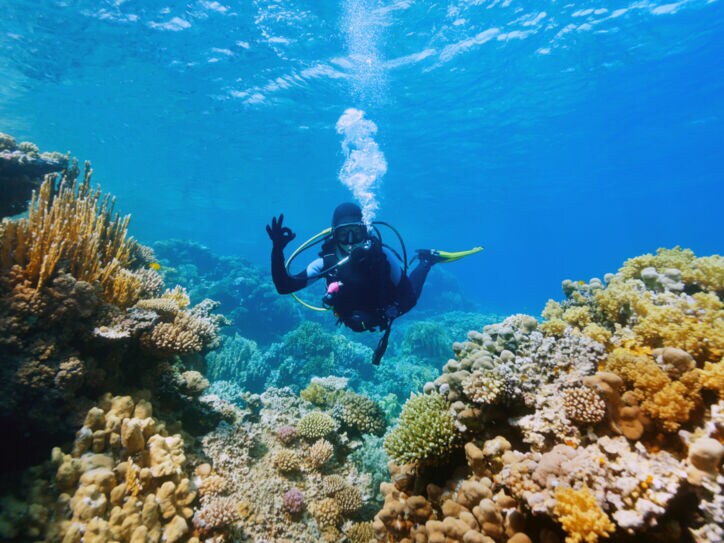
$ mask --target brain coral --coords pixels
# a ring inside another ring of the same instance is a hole
[[[426,395],[412,395],[403,406],[398,425],[387,436],[384,443],[385,449],[389,455],[399,463],[437,464],[444,463],[450,453],[456,448],[458,436],[453,417],[449,411],[445,398],[438,393]]]

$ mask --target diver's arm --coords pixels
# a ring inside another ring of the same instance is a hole
[[[274,246],[271,253],[271,266],[272,278],[278,294],[288,294],[299,290],[306,287],[308,280],[306,270],[294,275],[289,274],[286,268],[283,250],[281,247]]]
[[[273,217],[270,225],[266,225],[266,230],[273,244],[271,255],[271,269],[273,282],[279,294],[288,294],[304,288],[307,283],[307,276],[306,271],[294,276],[290,275],[286,269],[283,252],[285,248],[296,236],[290,228],[283,226],[283,214],[280,214],[278,218]]]

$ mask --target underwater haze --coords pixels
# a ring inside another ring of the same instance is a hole
[[[119,211],[132,214],[130,233],[145,244],[170,237],[196,241],[221,254],[242,256],[266,268],[271,245],[263,226],[282,211],[300,242],[325,228],[337,203],[357,198],[374,218],[391,222],[402,232],[409,250],[425,247],[456,251],[482,244],[487,250],[444,269],[457,276],[468,296],[488,311],[538,313],[548,297],[559,297],[561,279],[595,277],[616,269],[628,257],[680,244],[701,255],[721,252],[724,227],[724,9],[718,0],[568,2],[503,0],[434,2],[354,0],[338,1],[282,0],[160,2],[156,0],[72,1],[0,0],[0,131],[93,162],[95,182],[116,196]]]

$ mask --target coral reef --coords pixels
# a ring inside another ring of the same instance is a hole
[[[262,271],[243,258],[214,255],[207,247],[187,240],[169,240],[155,243],[154,250],[165,271],[165,279],[170,284],[180,284],[186,286],[192,299],[197,300],[208,298],[220,301],[219,311],[227,316],[232,322],[230,333],[256,340],[259,344],[266,345],[280,340],[283,335],[300,324],[303,318],[300,307],[290,298],[277,295],[267,270]],[[260,387],[256,392],[262,392]]]
[[[34,540],[71,542],[92,541],[153,541],[199,542],[196,533],[223,537],[228,527],[235,519],[236,504],[228,498],[212,498],[199,502],[196,479],[187,461],[185,441],[181,434],[171,434],[166,423],[153,417],[153,408],[145,393],[135,397],[108,395],[103,397],[98,405],[88,410],[82,427],[77,433],[70,452],[66,453],[56,447],[52,453],[52,462],[47,465],[47,479],[37,477],[27,515],[35,507],[43,507],[45,515],[31,523],[23,522],[14,526],[26,532],[2,533],[3,537],[31,536]]]
[[[724,455],[724,421],[721,416],[722,376],[724,259],[718,256],[698,258],[690,251],[677,248],[628,260],[618,273],[586,282],[563,281],[565,301],[547,303],[543,322],[519,314],[469,333],[467,341],[453,344],[455,358],[446,362],[439,377],[423,386],[424,396],[412,396],[403,407],[398,426],[386,435],[385,446],[395,462],[390,464],[391,483],[381,483],[385,503],[373,523],[376,541],[485,542],[639,540],[712,542],[721,540],[722,486],[721,462]],[[430,429],[439,423],[420,423],[424,404],[434,405],[435,415],[446,422],[442,437],[433,437]],[[443,452],[429,453],[430,444],[443,445]],[[464,457],[451,444],[464,448]]]
[[[290,390],[272,388],[261,394],[258,416],[252,416],[248,407],[241,410],[242,414],[235,425],[222,424],[203,439],[203,452],[211,459],[218,474],[228,482],[228,494],[240,504],[241,518],[236,524],[239,530],[238,541],[343,541],[346,522],[357,518],[361,510],[375,498],[371,478],[352,461],[349,455],[362,447],[361,443],[350,439],[344,434],[327,433],[328,424],[337,425],[330,416],[317,410]],[[307,426],[311,429],[314,439],[296,439],[284,442],[278,438],[280,428]],[[322,439],[319,432],[328,436]]]
[[[183,294],[178,288],[160,296],[172,311],[153,305],[152,299],[162,290],[163,280],[157,269],[151,267],[154,253],[127,236],[128,218],[115,213],[113,199],[90,187],[92,171],[88,163],[81,181],[74,161],[59,180],[47,176],[29,204],[27,218],[3,219],[0,240],[0,355],[4,362],[0,368],[0,420],[6,430],[6,438],[18,444],[15,450],[1,452],[0,472],[37,463],[46,457],[52,445],[72,437],[78,414],[104,392],[118,393],[148,387],[161,406],[179,411],[191,430],[213,427],[221,416],[210,406],[198,402],[200,380],[187,371],[204,369],[198,355],[215,346],[222,317],[213,314],[214,302],[206,301],[182,308]],[[24,435],[36,436],[31,444]]]

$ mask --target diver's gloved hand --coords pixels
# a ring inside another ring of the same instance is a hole
[[[284,214],[280,214],[278,218],[272,217],[271,224],[266,226],[266,230],[271,240],[272,240],[274,249],[284,249],[296,236],[289,227],[283,227]]]

